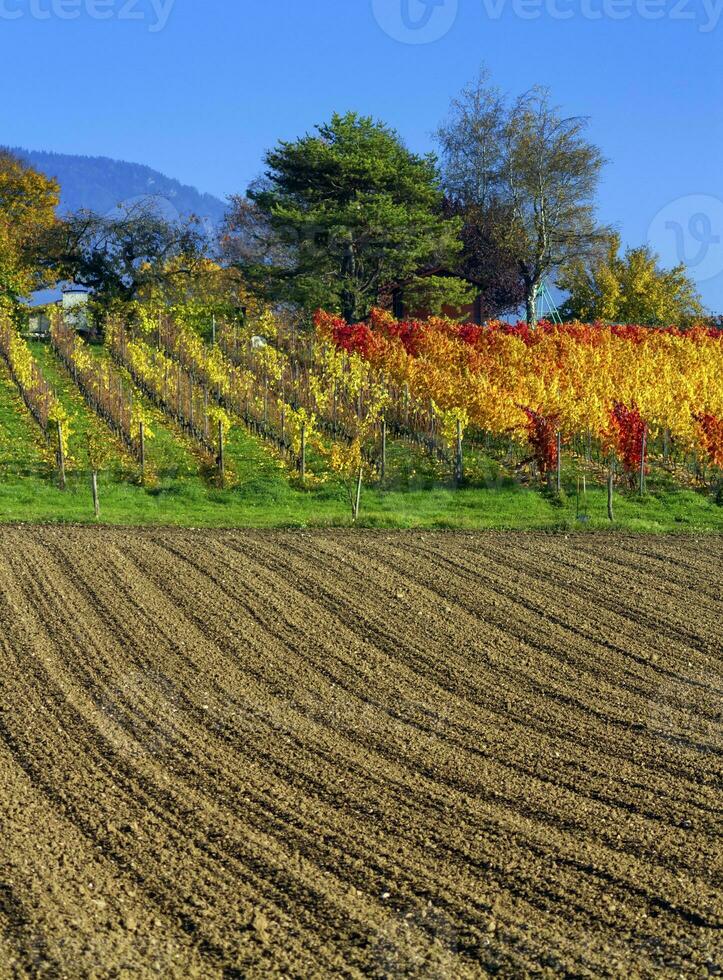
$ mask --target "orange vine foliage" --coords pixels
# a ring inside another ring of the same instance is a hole
[[[559,325],[543,322],[534,330],[523,324],[462,325],[446,318],[399,322],[386,312],[374,311],[367,323],[349,325],[334,315],[318,312],[315,322],[319,335],[340,349],[362,356],[396,385],[405,387],[416,399],[433,401],[442,411],[465,411],[471,425],[492,433],[530,441],[535,417],[554,421],[566,438],[585,434],[621,450],[619,415],[632,412],[653,439],[664,430],[684,449],[702,451],[718,466],[723,455],[723,332],[701,328],[689,330],[573,323]],[[544,453],[546,466],[551,462],[549,438]]]

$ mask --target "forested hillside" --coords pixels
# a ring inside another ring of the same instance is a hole
[[[160,198],[169,203],[161,208],[171,217],[193,214],[217,224],[223,219],[226,207],[223,201],[212,195],[199,192],[196,188],[185,185],[147,166],[108,158],[64,154],[42,151],[30,151],[23,148],[10,148],[12,152],[41,172],[58,180],[61,187],[61,210],[73,211],[83,208],[105,214],[124,201],[146,196]]]

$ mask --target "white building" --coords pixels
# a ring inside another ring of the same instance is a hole
[[[90,328],[87,308],[91,293],[84,287],[74,283],[70,283],[62,287],[59,299],[47,301],[32,308],[29,318],[29,335],[38,339],[45,338],[49,335],[51,314],[54,309],[61,309],[66,320],[74,325],[79,332],[87,332]]]

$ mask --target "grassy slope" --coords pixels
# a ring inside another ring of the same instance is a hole
[[[92,511],[82,444],[88,426],[98,427],[114,449],[115,461],[100,478],[102,521],[130,525],[165,524],[216,527],[330,526],[350,523],[344,491],[330,482],[308,490],[299,489],[274,454],[240,428],[232,432],[227,449],[235,484],[231,489],[219,490],[202,477],[200,464],[187,439],[154,412],[154,437],[148,444],[149,457],[159,477],[147,490],[137,484],[137,466],[123,454],[106,428],[94,417],[48,348],[36,344],[33,350],[75,421],[70,450],[75,459],[66,493],[61,493],[54,484],[39,434],[6,375],[0,372],[0,448],[3,452],[0,473],[0,521],[91,521]],[[457,491],[437,484],[441,475],[419,465],[419,458],[404,448],[390,448],[395,475],[389,490],[365,489],[361,524],[378,527],[539,528],[608,528],[605,490],[594,487],[587,496],[588,522],[577,521],[575,497],[558,507],[536,490],[528,490],[509,481]],[[616,526],[638,531],[723,530],[723,509],[701,494],[660,488],[642,500],[633,495],[616,494]]]
[[[0,515],[30,513],[39,497],[49,491],[52,474],[52,455],[45,443],[40,430],[27,411],[1,357],[0,360]]]

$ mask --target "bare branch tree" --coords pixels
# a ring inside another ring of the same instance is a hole
[[[504,262],[512,258],[522,287],[528,323],[534,326],[537,320],[537,300],[544,280],[572,258],[589,255],[609,241],[610,231],[596,222],[595,198],[604,161],[599,149],[585,138],[586,118],[562,116],[545,88],[535,88],[511,102],[490,84],[488,73],[483,70],[473,84],[467,87],[453,103],[450,118],[437,132],[443,158],[445,189],[451,199],[474,212],[477,228],[486,226],[486,233],[472,238],[478,248],[489,248],[493,242]],[[490,267],[480,256],[466,256],[471,267]]]
[[[46,250],[65,277],[92,288],[101,302],[126,301],[135,299],[143,287],[168,277],[192,276],[200,262],[207,257],[210,245],[197,220],[192,218],[183,223],[169,222],[145,202],[140,202],[109,216],[102,216],[89,211],[80,211],[61,222],[51,231]]]

